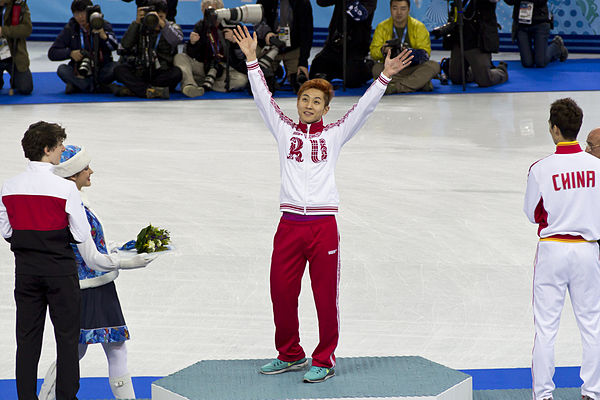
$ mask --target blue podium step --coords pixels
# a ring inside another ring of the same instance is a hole
[[[338,358],[335,370],[336,376],[322,383],[310,384],[301,381],[306,370],[294,371],[276,375],[263,375],[258,372],[259,368],[271,360],[209,360],[201,361],[153,383],[152,388],[152,400],[246,400],[364,399],[459,400],[472,400],[472,380],[471,376],[417,356],[404,357],[372,357]]]

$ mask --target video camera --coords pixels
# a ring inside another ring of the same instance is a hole
[[[256,24],[260,23],[263,17],[263,6],[260,4],[254,4],[252,5],[246,5],[239,7],[218,9],[214,10],[217,22],[227,25],[231,25],[239,23],[250,24]]]
[[[260,67],[262,71],[270,91],[273,93],[277,89],[275,73],[272,68],[272,64],[279,53],[286,48],[286,43],[275,36],[270,38],[270,43],[262,49],[262,54],[258,58],[258,62]]]
[[[94,5],[86,7],[86,17],[89,24],[92,30],[102,29],[104,25],[104,17],[101,11],[100,5]]]
[[[149,30],[154,30],[159,23],[159,17],[152,12],[156,12],[156,8],[153,4],[148,6],[143,6],[138,9],[141,10],[145,13],[142,19],[142,25]]]
[[[91,54],[86,50],[82,48],[81,53],[83,57],[81,61],[77,65],[77,70],[79,74],[83,77],[88,77],[92,75],[94,70],[94,63]]]
[[[215,9],[211,7],[207,8],[204,13],[204,21],[210,26],[217,25],[219,22],[223,27],[234,26],[238,23],[252,24],[256,24],[260,23],[263,17],[263,6],[259,4],[254,4],[252,5],[245,5],[240,7],[230,8]]]
[[[385,42],[384,47],[388,47],[390,50],[390,58],[394,58],[398,56],[406,47],[405,43],[403,42],[401,38],[395,38]],[[385,53],[384,56],[386,56]]]
[[[285,49],[286,45],[283,41],[274,36],[270,40],[270,45],[265,46],[263,49],[262,55],[259,57],[258,62],[261,67],[265,69],[271,69],[271,64],[279,53],[281,51]]]
[[[454,1],[448,1],[448,22],[440,26],[436,27],[431,30],[431,34],[438,39],[442,37],[448,36],[453,33],[453,32],[457,26],[458,16],[458,10],[456,5]]]

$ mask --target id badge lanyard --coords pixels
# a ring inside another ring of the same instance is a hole
[[[401,43],[403,44],[408,42],[408,32],[407,34],[408,26],[408,22],[402,31],[400,36],[400,34],[396,28],[395,26],[394,29],[394,33],[396,37],[401,39]]]
[[[154,52],[156,56],[155,61],[155,67],[156,69],[160,69],[160,62],[158,58],[158,54],[157,50],[162,34],[162,30],[160,30],[158,35],[154,47]]]
[[[85,44],[84,40],[85,34],[81,29],[80,32],[80,36],[81,46],[81,50],[85,50]],[[90,49],[92,49],[93,48],[92,43],[92,37],[90,34]]]
[[[534,6],[533,2],[529,1],[522,1],[520,2],[519,11],[519,17],[518,19],[519,23],[531,25],[532,21]]]
[[[278,1],[277,15],[277,22],[278,30],[277,34],[278,38],[286,44],[286,47],[291,47],[291,37],[289,23],[289,4],[288,0]],[[285,25],[282,26],[282,21]],[[282,15],[284,18],[282,20]]]

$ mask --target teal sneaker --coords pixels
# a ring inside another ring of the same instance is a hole
[[[310,370],[304,375],[304,382],[313,383],[322,382],[334,376],[335,375],[334,368],[327,368],[323,367],[311,366]]]
[[[307,358],[303,358],[292,362],[288,362],[276,359],[265,365],[260,368],[260,373],[269,375],[270,374],[278,374],[290,371],[302,369],[304,367],[308,364]]]

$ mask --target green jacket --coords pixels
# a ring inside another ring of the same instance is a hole
[[[6,38],[8,42],[10,51],[16,68],[19,72],[24,72],[28,70],[30,63],[26,45],[26,38],[29,37],[32,32],[32,25],[30,13],[28,6],[23,0],[21,7],[21,22],[17,25],[11,26],[11,11],[14,0],[9,0],[5,6],[4,17],[4,25],[2,26],[1,37]]]
[[[393,20],[390,16],[390,18],[381,22],[376,27],[370,47],[370,54],[374,61],[384,61],[384,58],[381,52],[381,49],[385,43],[387,41],[393,38]],[[426,51],[429,56],[431,53],[431,48],[430,35],[424,24],[416,19],[409,16],[408,21],[408,35],[411,46],[415,49],[421,49]]]

